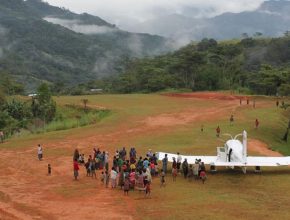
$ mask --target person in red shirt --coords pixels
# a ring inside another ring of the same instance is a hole
[[[79,167],[77,160],[74,160],[73,165],[74,173],[74,177],[76,181],[78,179],[78,175]]]
[[[220,137],[220,133],[221,131],[219,125],[216,129],[216,136],[219,137]]]
[[[259,125],[259,120],[257,118],[255,121],[255,128],[257,129]]]

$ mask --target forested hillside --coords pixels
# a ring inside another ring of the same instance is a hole
[[[272,95],[290,95],[290,38],[286,32],[286,37],[270,39],[259,39],[247,38],[237,42],[218,42],[213,39],[204,39],[200,42],[196,44],[191,44],[173,53],[154,58],[138,59],[128,63],[126,70],[119,76],[113,79],[107,79],[105,84],[109,90],[126,93],[139,92],[154,92],[170,88],[179,89],[187,88],[193,91],[202,90],[237,90],[259,94]]]
[[[39,0],[0,0],[0,76],[4,73],[8,74],[20,82],[24,83],[26,87],[26,91],[32,92],[43,81],[50,83],[56,83],[66,85],[71,85],[96,79],[103,76],[113,75],[123,70],[124,63],[130,58],[156,55],[168,50],[165,38],[144,34],[136,34],[123,31],[97,17],[86,14],[79,15],[64,9],[51,6]],[[58,21],[73,22],[77,22],[77,26],[72,26],[86,30],[86,28],[97,30],[95,32],[86,34],[82,31],[74,30],[64,25],[55,24],[55,18]]]

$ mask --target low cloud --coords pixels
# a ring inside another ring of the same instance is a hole
[[[122,26],[127,26],[129,22],[142,22],[162,16],[173,14],[178,14],[193,17],[210,17],[221,14],[225,12],[232,12],[236,13],[244,11],[250,11],[258,8],[264,0],[205,0],[207,1],[201,0],[148,0],[99,0],[95,1],[89,0],[46,0],[48,3],[67,8],[73,11],[81,13],[83,12],[87,12],[104,18],[112,23]]]
[[[72,20],[62,19],[51,17],[45,17],[43,19],[51,23],[60,25],[73,31],[79,33],[91,35],[89,34],[103,34],[110,33],[115,31],[117,30],[106,26],[90,25],[84,25],[83,23],[82,25],[80,20]]]

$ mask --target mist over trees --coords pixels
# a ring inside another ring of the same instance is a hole
[[[99,80],[96,85],[102,86],[107,90],[111,92],[129,93],[138,92],[152,92],[161,91],[165,89],[189,89],[193,91],[212,90],[238,90],[242,92],[249,92],[257,94],[274,95],[290,95],[290,38],[286,36],[284,37],[271,39],[253,38],[247,38],[237,41],[218,42],[213,39],[204,39],[198,43],[193,43],[175,52],[153,58],[137,59],[132,60],[127,63],[125,69],[118,77],[103,79],[102,84]],[[91,81],[90,88],[94,85]]]

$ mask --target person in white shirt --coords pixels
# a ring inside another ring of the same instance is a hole
[[[179,153],[178,151],[177,154],[178,155],[177,158],[177,172],[180,172],[180,168],[182,160],[182,157]]]
[[[110,174],[111,180],[111,186],[112,188],[116,188],[116,184],[117,176],[118,173],[116,172],[114,167],[113,167]]]
[[[43,156],[43,150],[40,144],[38,144],[38,159],[41,160],[42,160]]]

